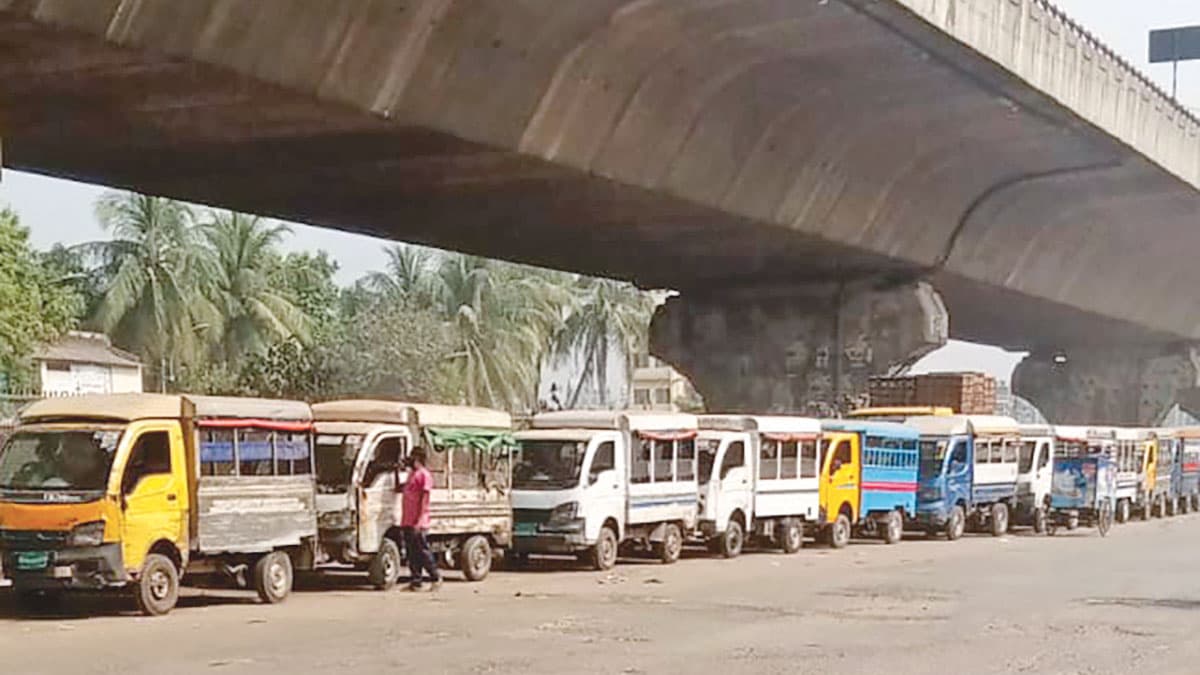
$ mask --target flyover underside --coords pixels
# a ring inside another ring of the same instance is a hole
[[[743,25],[713,36],[712,57],[689,49],[658,56],[684,80],[707,67],[706,57],[735,59],[723,82],[696,81],[707,95],[675,90],[676,105],[654,111],[672,91],[660,70],[646,71],[640,81],[622,82],[622,68],[649,69],[653,29],[663,16],[644,16],[636,45],[624,33],[604,42],[593,33],[583,53],[531,79],[529,101],[503,109],[527,80],[514,78],[504,100],[456,99],[465,85],[446,72],[438,90],[421,90],[424,60],[389,118],[347,93],[325,99],[237,74],[236,70],[151,50],[118,47],[85,31],[58,30],[19,12],[0,12],[0,119],[7,166],[314,224],[684,290],[747,288],[839,279],[870,279],[884,285],[930,279],[950,308],[952,335],[1016,347],[1103,342],[1169,342],[1194,333],[1191,298],[1154,303],[1177,286],[1200,283],[1187,251],[1200,249],[1193,191],[1046,104],[1007,96],[994,68],[946,66],[961,50],[944,38],[930,37],[928,51],[914,49],[911,18],[899,32],[843,3],[745,3],[696,3]],[[596,81],[631,87],[623,109],[609,112]],[[692,16],[671,41],[702,40],[708,16]],[[586,4],[597,22],[614,21],[621,2]],[[483,34],[447,35],[435,55]],[[464,52],[452,59],[454,66],[489,56]],[[269,38],[269,29],[251,24],[247,33]]]

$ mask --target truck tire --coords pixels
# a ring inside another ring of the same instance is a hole
[[[389,590],[395,586],[401,573],[401,556],[399,548],[393,539],[385,537],[378,552],[371,559],[368,569],[368,580],[376,590]]]
[[[846,547],[850,540],[852,527],[849,518],[844,514],[839,514],[833,524],[829,526],[829,535],[830,545],[835,549],[841,549]]]
[[[458,565],[464,576],[468,581],[477,582],[487,577],[491,568],[493,556],[491,545],[487,538],[481,535],[473,535],[467,539],[459,553]]]
[[[1009,514],[1007,505],[1003,503],[997,503],[992,506],[990,517],[990,531],[993,537],[998,537],[1007,533],[1009,522]]]
[[[606,526],[601,528],[597,542],[590,550],[590,563],[594,570],[605,571],[612,569],[615,565],[618,557],[618,541],[616,532],[610,527]]]
[[[792,554],[798,552],[804,546],[804,530],[801,522],[795,518],[786,518],[779,525],[780,530],[779,537],[780,547],[784,553]]]
[[[1126,499],[1122,499],[1118,501],[1115,517],[1117,523],[1125,523],[1129,521],[1130,517],[1130,502]]]
[[[146,616],[161,616],[170,612],[177,605],[179,589],[179,573],[173,561],[164,555],[152,553],[147,556],[137,581],[133,586],[134,599],[139,612]]]
[[[1035,507],[1032,519],[1032,526],[1035,534],[1042,534],[1046,533],[1047,527],[1047,516],[1045,507]]]
[[[1179,512],[1179,501],[1177,497],[1167,500],[1166,505],[1166,514],[1171,517],[1176,516]]]
[[[255,590],[261,601],[268,604],[277,604],[285,601],[293,588],[294,572],[290,556],[285,551],[274,551],[259,558],[255,565],[253,578]]]
[[[965,531],[966,517],[965,512],[962,506],[956,505],[952,509],[945,525],[945,536],[948,541],[955,541],[961,538]]]
[[[898,543],[903,539],[903,518],[899,510],[892,510],[885,518],[882,530],[882,535],[884,543],[890,545]]]
[[[663,564],[672,564],[678,561],[682,553],[683,542],[682,533],[678,525],[674,523],[667,523],[664,528],[663,540],[655,545],[655,551],[656,555]]]
[[[725,532],[720,535],[717,540],[718,544],[718,552],[725,558],[734,558],[741,554],[744,544],[744,534],[743,529],[739,521],[735,519],[731,519],[728,524]]]

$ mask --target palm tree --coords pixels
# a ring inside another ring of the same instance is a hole
[[[561,357],[573,353],[582,355],[584,367],[576,384],[569,392],[567,406],[574,407],[587,384],[591,381],[601,405],[607,405],[607,366],[610,350],[616,348],[625,361],[627,373],[632,373],[634,358],[645,349],[649,323],[656,304],[650,295],[625,282],[589,277],[578,277],[573,286],[576,302],[555,342],[556,353]]]
[[[416,300],[427,299],[431,289],[431,278],[439,261],[437,252],[432,249],[416,245],[399,244],[386,247],[384,251],[388,258],[386,271],[372,273],[367,278],[367,284],[370,289],[385,297],[408,297]]]
[[[168,199],[124,192],[107,192],[97,201],[96,212],[101,225],[112,236],[110,241],[93,243],[84,247],[87,253],[97,258],[107,285],[96,311],[95,323],[118,342],[140,352],[160,368],[160,379],[165,390],[168,364],[197,353],[200,342],[198,334],[214,316],[211,305],[197,292],[196,281],[206,263],[192,220],[192,213],[185,204]]]
[[[509,409],[530,409],[535,399],[542,360],[563,320],[565,297],[560,285],[553,283],[550,272],[459,254],[434,254],[430,268],[433,272],[424,301],[453,326],[458,346],[450,357],[466,403]]]
[[[211,218],[203,227],[213,262],[212,275],[204,285],[204,291],[218,310],[222,319],[213,334],[219,337],[216,347],[225,364],[236,365],[245,356],[264,353],[271,344],[283,339],[295,338],[304,343],[310,338],[312,320],[271,283],[271,274],[279,259],[277,247],[291,230],[285,225],[269,222],[252,215],[224,211],[211,213]]]

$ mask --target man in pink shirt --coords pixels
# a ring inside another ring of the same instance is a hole
[[[407,480],[403,487],[401,520],[400,526],[404,535],[407,560],[411,572],[409,590],[420,590],[423,582],[422,573],[427,571],[434,590],[440,587],[442,581],[437,566],[435,557],[430,549],[427,536],[430,528],[430,502],[433,485],[432,475],[426,467],[427,457],[425,449],[421,447],[415,447],[410,454],[410,468]]]

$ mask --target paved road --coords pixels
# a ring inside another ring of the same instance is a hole
[[[72,614],[17,618],[7,599],[0,601],[0,654],[13,673],[341,673],[345,672],[500,673],[933,673],[1196,673],[1200,654],[1200,515],[1180,518],[1119,526],[1104,540],[1087,530],[1047,539],[1017,534],[998,539],[977,535],[956,543],[915,539],[893,548],[865,541],[840,552],[811,547],[794,556],[764,552],[725,562],[696,554],[669,568],[647,561],[629,561],[609,575],[571,569],[568,563],[538,564],[529,572],[495,574],[481,585],[450,581],[438,594],[378,593],[356,587],[354,578],[335,579],[301,591],[277,608],[257,605],[246,592],[190,591],[177,612],[159,620],[119,614],[126,605],[95,598],[71,605]]]

